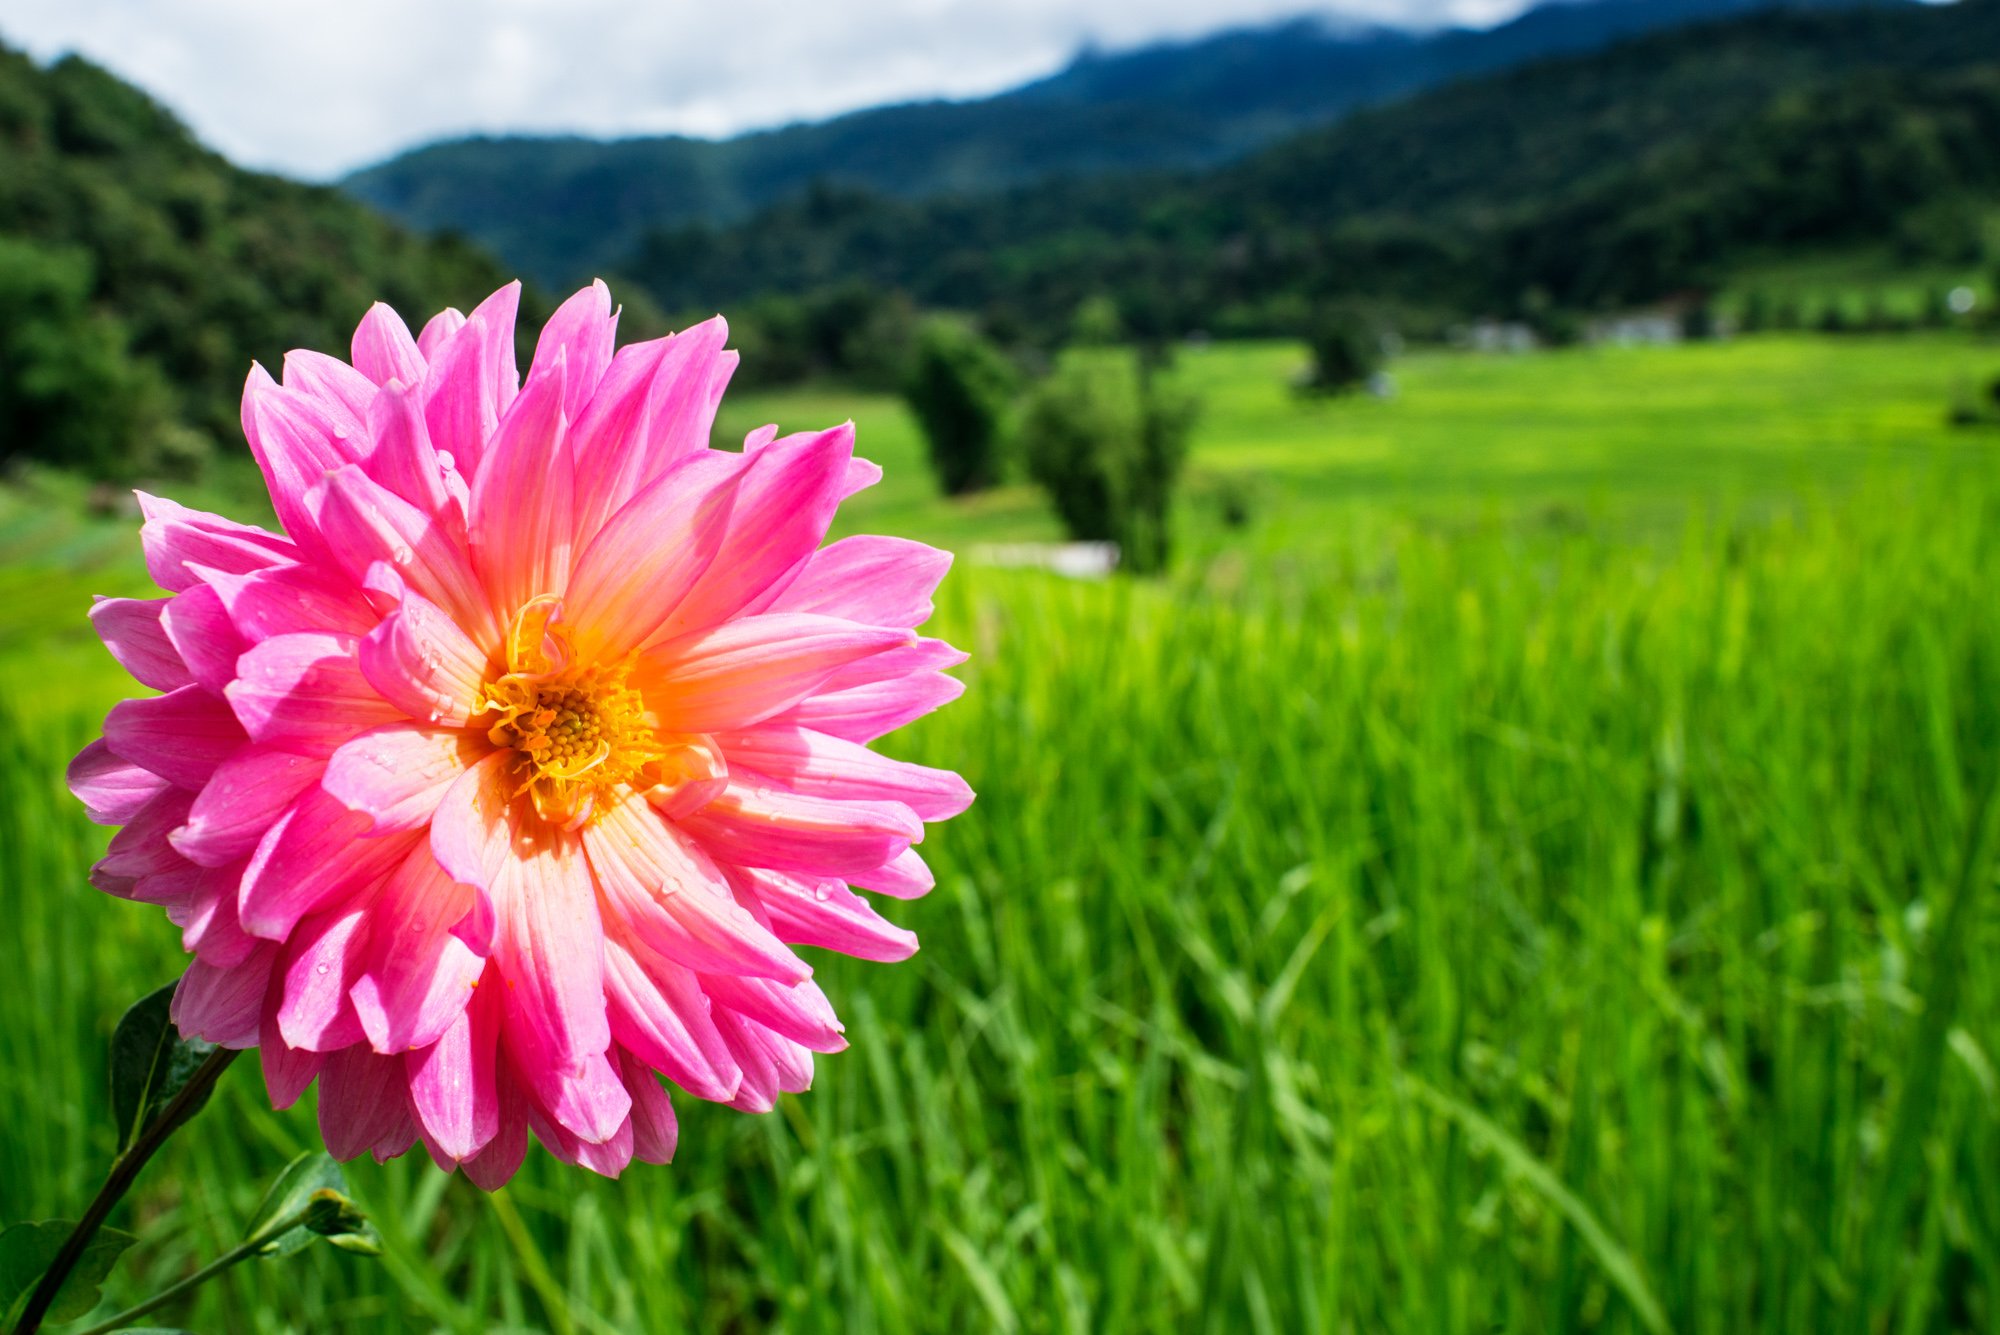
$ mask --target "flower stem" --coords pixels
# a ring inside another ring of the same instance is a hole
[[[15,1335],[35,1335],[62,1285],[117,1202],[122,1198],[146,1163],[176,1129],[189,1118],[230,1063],[240,1054],[236,1049],[218,1048],[208,1057],[166,1107],[140,1131],[128,1148],[115,1160],[105,1182],[37,1284],[15,1329]]]
[[[244,1259],[255,1254],[274,1239],[306,1222],[311,1210],[310,1206],[274,1223],[196,1272],[148,1299],[75,1335],[105,1335],[166,1304]]]

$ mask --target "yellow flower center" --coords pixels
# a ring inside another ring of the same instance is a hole
[[[553,619],[559,607],[553,596],[533,599],[516,615],[507,639],[507,672],[485,686],[482,693],[491,743],[510,751],[509,772],[519,781],[515,794],[528,793],[543,818],[574,829],[589,821],[604,790],[626,785],[645,790],[673,781],[675,766],[666,763],[677,747],[666,745],[655,735],[655,722],[639,693],[627,684],[629,663],[606,666],[573,663],[567,638]]]

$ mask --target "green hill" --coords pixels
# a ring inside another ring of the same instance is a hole
[[[507,279],[492,259],[461,240],[422,238],[335,191],[241,170],[199,145],[174,117],[138,90],[74,56],[45,67],[0,46],[0,458],[28,456],[109,476],[188,462],[211,442],[240,440],[236,404],[251,360],[273,365],[292,347],[341,349],[368,303],[384,298],[415,319],[446,304],[468,305]]]
[[[797,195],[813,182],[909,199],[988,192],[1058,176],[1088,178],[1128,171],[1215,165],[1304,128],[1415,91],[1562,53],[1595,50],[1634,34],[1769,7],[1775,0],[1576,0],[1546,4],[1494,29],[1419,33],[1303,20],[1115,53],[1086,53],[1050,77],[994,97],[885,107],[717,142],[671,136],[604,141],[575,138],[475,138],[430,145],[354,174],[343,183],[351,193],[416,226],[462,230],[528,273],[558,284],[587,278],[619,263],[646,229],[691,222],[726,223]],[[1790,9],[1842,6],[1869,0],[1782,0]]]
[[[670,309],[705,308],[843,282],[902,289],[923,303],[981,310],[1005,326],[1046,331],[1060,326],[1086,297],[1111,294],[1135,333],[1284,330],[1317,300],[1357,295],[1458,314],[1504,314],[1538,301],[1601,308],[1713,283],[1745,252],[1879,238],[1912,221],[2000,195],[2000,4],[1970,0],[1954,6],[1767,13],[1636,40],[1607,50],[1438,89],[1283,142],[1241,162],[1205,172],[1057,181],[990,195],[921,201],[821,188],[730,228],[686,227],[655,232],[624,267]]]

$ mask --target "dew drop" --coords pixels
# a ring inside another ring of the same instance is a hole
[[[316,973],[320,975],[326,975],[329,971],[329,967],[326,963],[321,963],[316,966]]]
[[[392,562],[398,566],[410,564],[414,555],[408,547],[399,546],[392,553]]]
[[[827,885],[823,882],[816,885],[814,891],[814,896],[816,900],[824,902],[831,896]]]

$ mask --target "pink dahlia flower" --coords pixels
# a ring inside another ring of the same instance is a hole
[[[322,1133],[336,1157],[401,1155],[416,1142],[489,1189],[517,1171],[530,1128],[554,1155],[605,1174],[671,1157],[677,1125],[659,1076],[694,1096],[757,1112],[810,1083],[813,1053],[843,1048],[842,1027],[795,946],[897,961],[917,947],[849,887],[910,898],[933,883],[913,844],[972,797],[958,775],[883,758],[866,744],[959,695],[957,650],[916,634],[949,555],[902,539],[858,536],[820,547],[838,503],[880,475],[852,453],[852,426],[799,435],[753,432],[741,454],[709,448],[711,422],[735,361],[721,319],[613,353],[616,316],[602,283],[566,301],[542,331],[525,384],[514,366],[515,284],[465,316],[447,309],[414,338],[387,306],[373,307],[354,334],[351,364],[311,351],[287,355],[282,384],[253,367],[243,400],[243,424],[282,526],[282,535],[144,496],[143,550],[165,599],[99,601],[91,616],[113,655],[156,695],[119,703],[69,776],[95,821],[122,826],[92,879],[108,893],[165,907],[194,956],[173,1002],[181,1032],[234,1048],[260,1047],[272,1101],[287,1107],[317,1078]]]

